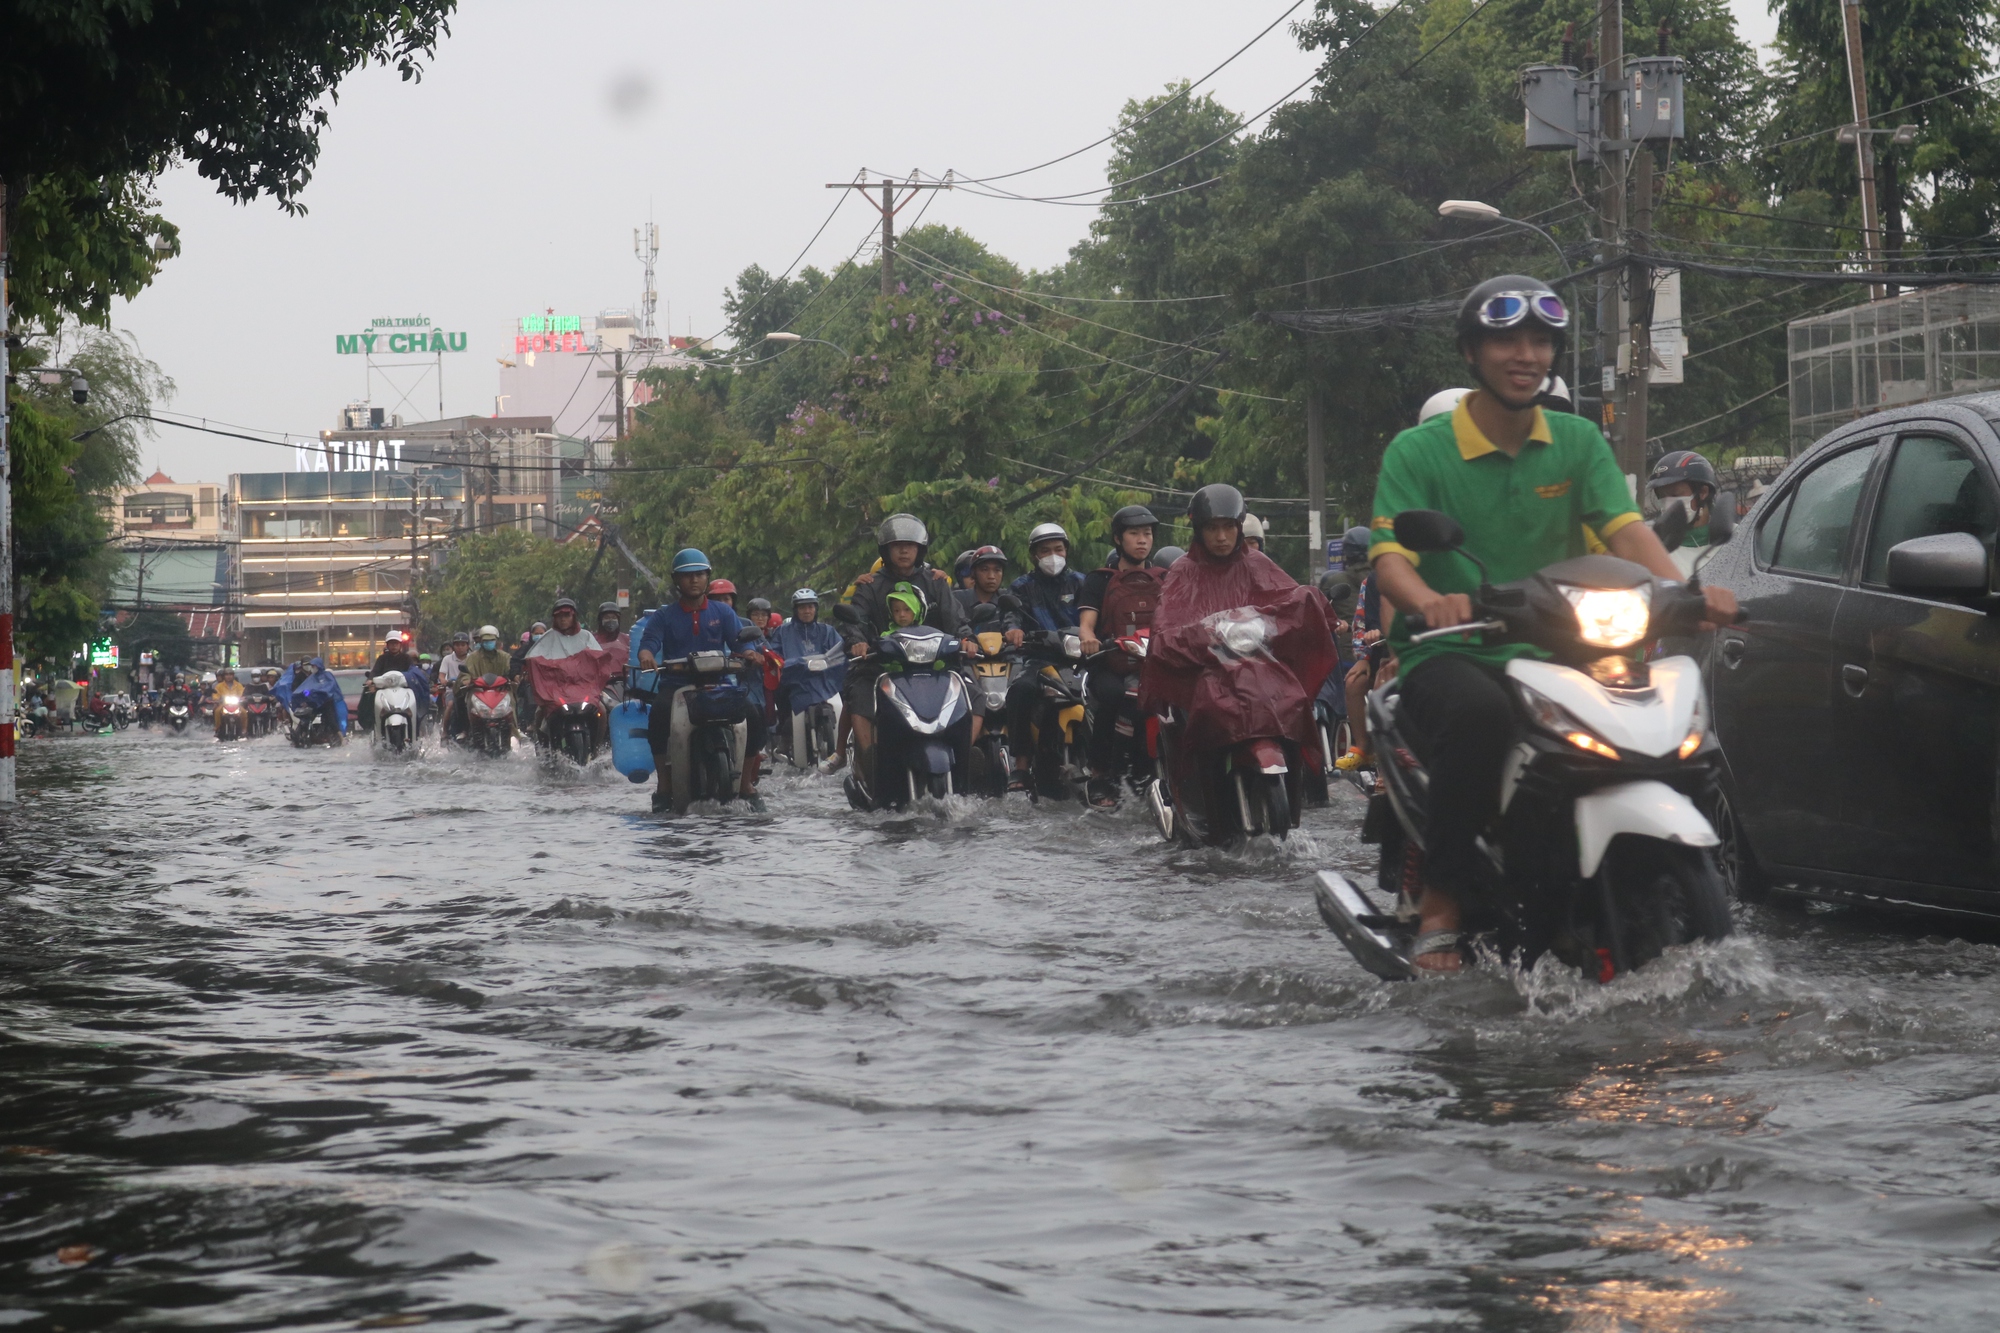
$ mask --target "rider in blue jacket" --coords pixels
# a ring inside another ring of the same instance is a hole
[[[1043,523],[1030,531],[1030,571],[1016,579],[1009,589],[1024,605],[1020,616],[1042,631],[1075,629],[1079,624],[1079,598],[1085,576],[1067,566],[1068,540],[1066,531],[1057,523]],[[1040,690],[1035,671],[1022,672],[1008,689],[1005,708],[1009,752],[1014,763],[1008,790],[1027,791],[1030,786],[1030,767],[1034,750],[1033,725]]]
[[[679,600],[657,609],[644,623],[636,637],[640,670],[653,671],[662,662],[683,658],[694,652],[718,651],[738,654],[750,663],[748,670],[761,670],[762,654],[746,644],[747,627],[730,607],[707,596],[712,567],[703,552],[689,547],[675,554],[672,574]],[[654,798],[655,808],[664,808],[670,801],[669,755],[670,730],[663,712],[677,689],[693,680],[683,671],[661,670],[655,706],[658,725],[649,726],[649,738],[660,782]],[[757,776],[768,735],[762,708],[745,706],[743,720],[747,725],[747,743],[739,793],[747,800],[755,801]]]
[[[821,656],[829,659],[830,669],[839,672],[844,679],[845,655],[841,648],[842,636],[834,626],[818,620],[819,596],[812,588],[801,588],[791,595],[792,616],[776,632],[774,644],[785,665],[785,677],[778,688],[777,713],[782,725],[792,711],[790,700],[798,670],[808,657]]]

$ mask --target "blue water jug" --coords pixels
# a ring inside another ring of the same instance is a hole
[[[625,699],[611,709],[609,724],[613,766],[633,784],[645,782],[655,769],[648,731],[650,709],[648,704],[632,699]]]

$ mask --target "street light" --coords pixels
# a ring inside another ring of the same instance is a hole
[[[1439,205],[1438,212],[1442,217],[1461,218],[1507,225],[1533,232],[1547,241],[1555,251],[1565,279],[1572,277],[1573,272],[1562,246],[1550,232],[1534,223],[1504,215],[1497,207],[1479,200],[1448,199]],[[1581,343],[1576,317],[1572,312],[1569,340],[1572,354],[1572,372],[1570,387],[1572,408],[1580,406],[1581,390]]]
[[[797,334],[792,332],[777,331],[765,334],[763,341],[785,345],[804,343],[816,343],[834,348],[851,357],[845,348],[826,340]]]

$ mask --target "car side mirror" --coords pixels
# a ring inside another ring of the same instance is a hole
[[[1666,500],[1661,514],[1651,525],[1656,536],[1666,551],[1671,553],[1683,545],[1690,523],[1690,514],[1688,505],[1684,497],[1673,497]]]
[[[1019,613],[1024,609],[1024,605],[1018,596],[1010,592],[1002,592],[995,601],[1000,609],[1009,613]]]
[[[1405,510],[1395,517],[1394,532],[1397,543],[1409,550],[1421,553],[1449,551],[1458,548],[1465,540],[1464,530],[1457,521],[1439,510]]]
[[[1000,608],[992,603],[978,603],[971,610],[969,619],[971,624],[975,627],[998,620],[1001,614]]]
[[[860,613],[851,603],[839,602],[832,605],[831,612],[833,619],[845,625],[859,625],[863,622]]]
[[[1976,535],[1965,533],[1943,533],[1910,539],[1891,548],[1887,557],[1887,582],[1893,590],[1915,593],[1976,593],[1988,590],[1990,560],[1985,546]]]
[[[1733,491],[1722,491],[1715,495],[1711,502],[1708,528],[1710,546],[1718,546],[1726,544],[1730,541],[1737,523],[1737,497]]]

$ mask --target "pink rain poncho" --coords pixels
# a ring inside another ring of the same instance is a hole
[[[1142,669],[1140,707],[1153,713],[1172,705],[1186,720],[1181,758],[1254,738],[1281,737],[1310,746],[1313,736],[1311,701],[1337,660],[1323,597],[1297,583],[1269,558],[1240,542],[1232,556],[1218,560],[1197,543],[1167,571],[1153,622],[1149,652]],[[1264,634],[1260,648],[1240,655],[1220,651],[1214,639],[1234,611],[1239,619],[1262,616]]]
[[[568,636],[551,630],[538,639],[525,656],[526,669],[538,706],[551,707],[566,703],[584,703],[598,700],[606,684],[624,668],[627,659],[609,650],[589,631],[580,629]]]

